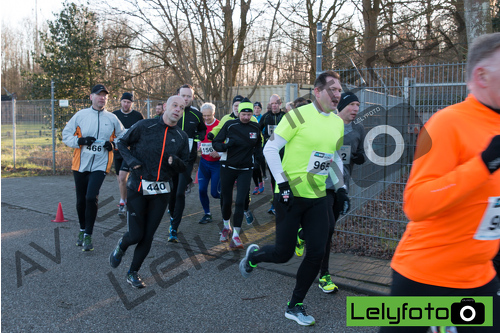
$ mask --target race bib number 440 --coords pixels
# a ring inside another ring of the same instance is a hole
[[[152,195],[170,193],[170,187],[169,182],[159,182],[143,180],[142,179],[142,183],[143,195]]]
[[[474,239],[481,240],[491,240],[500,239],[500,197],[490,197],[488,201],[488,206],[485,212],[474,237]]]
[[[333,154],[323,153],[324,152],[313,151],[310,158],[306,172],[325,176],[324,175],[328,175],[328,170],[333,159]]]

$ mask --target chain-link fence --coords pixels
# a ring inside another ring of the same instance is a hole
[[[403,191],[411,166],[418,131],[433,113],[447,106],[464,100],[467,93],[465,82],[465,64],[440,64],[442,65],[410,66],[395,68],[382,68],[338,70],[345,90],[351,90],[357,94],[361,103],[359,116],[355,121],[364,125],[368,137],[367,141],[372,150],[372,155],[364,165],[354,167],[349,194],[352,199],[352,211],[337,222],[335,250],[382,258],[390,258],[408,222],[402,210]],[[57,172],[69,172],[71,165],[71,151],[60,142],[60,132],[70,117],[80,109],[90,106],[90,100],[71,100],[68,107],[60,107],[57,100],[54,106],[56,134],[56,143],[53,147],[51,124],[51,100],[36,101],[17,101],[15,107],[15,126],[13,126],[12,101],[2,101],[1,117],[2,133],[2,171],[13,167],[14,142],[13,127],[16,134],[16,167],[31,169],[36,173],[51,172],[54,160]],[[133,107],[146,117],[155,115],[156,104],[165,101],[149,100],[136,100]],[[216,102],[216,115],[219,119],[229,111],[228,102]],[[372,162],[377,156],[395,158],[389,165],[382,165]],[[112,111],[120,108],[120,100],[109,100],[106,108]],[[392,135],[378,134],[381,127],[393,129]]]

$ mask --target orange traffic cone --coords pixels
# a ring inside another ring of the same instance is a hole
[[[61,202],[59,202],[55,220],[50,220],[53,222],[67,222],[69,221],[65,219],[63,213]]]

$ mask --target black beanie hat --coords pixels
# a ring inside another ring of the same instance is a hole
[[[348,105],[353,102],[359,102],[359,100],[357,96],[354,93],[350,92],[345,92],[341,94],[341,97],[337,107],[338,112],[340,112]]]
[[[126,93],[123,93],[121,98],[120,100],[126,99],[131,101],[132,103],[133,101],[133,94],[128,92],[124,92]]]
[[[232,104],[233,104],[238,101],[241,102],[244,98],[243,96],[239,95],[238,95],[234,97],[233,100]]]
[[[262,110],[262,104],[260,102],[256,102],[255,101],[254,106],[259,106]]]

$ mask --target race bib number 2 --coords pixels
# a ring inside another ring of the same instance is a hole
[[[103,146],[105,141],[103,140],[96,140],[92,145],[88,146],[84,149],[84,152],[88,154],[92,154],[94,155],[102,153],[104,151],[104,147]]]
[[[488,201],[488,206],[485,212],[474,237],[474,239],[481,240],[493,240],[500,239],[500,197],[490,197]]]
[[[350,164],[351,154],[351,146],[349,145],[345,145],[340,148],[339,154],[342,160],[343,164]]]
[[[333,154],[323,153],[324,152],[313,151],[310,158],[307,169],[307,172],[319,175],[323,175],[323,176],[328,174],[328,170],[333,159]]]
[[[152,195],[170,193],[170,186],[169,182],[156,182],[152,181],[142,180],[141,183],[142,183],[143,195]]]

